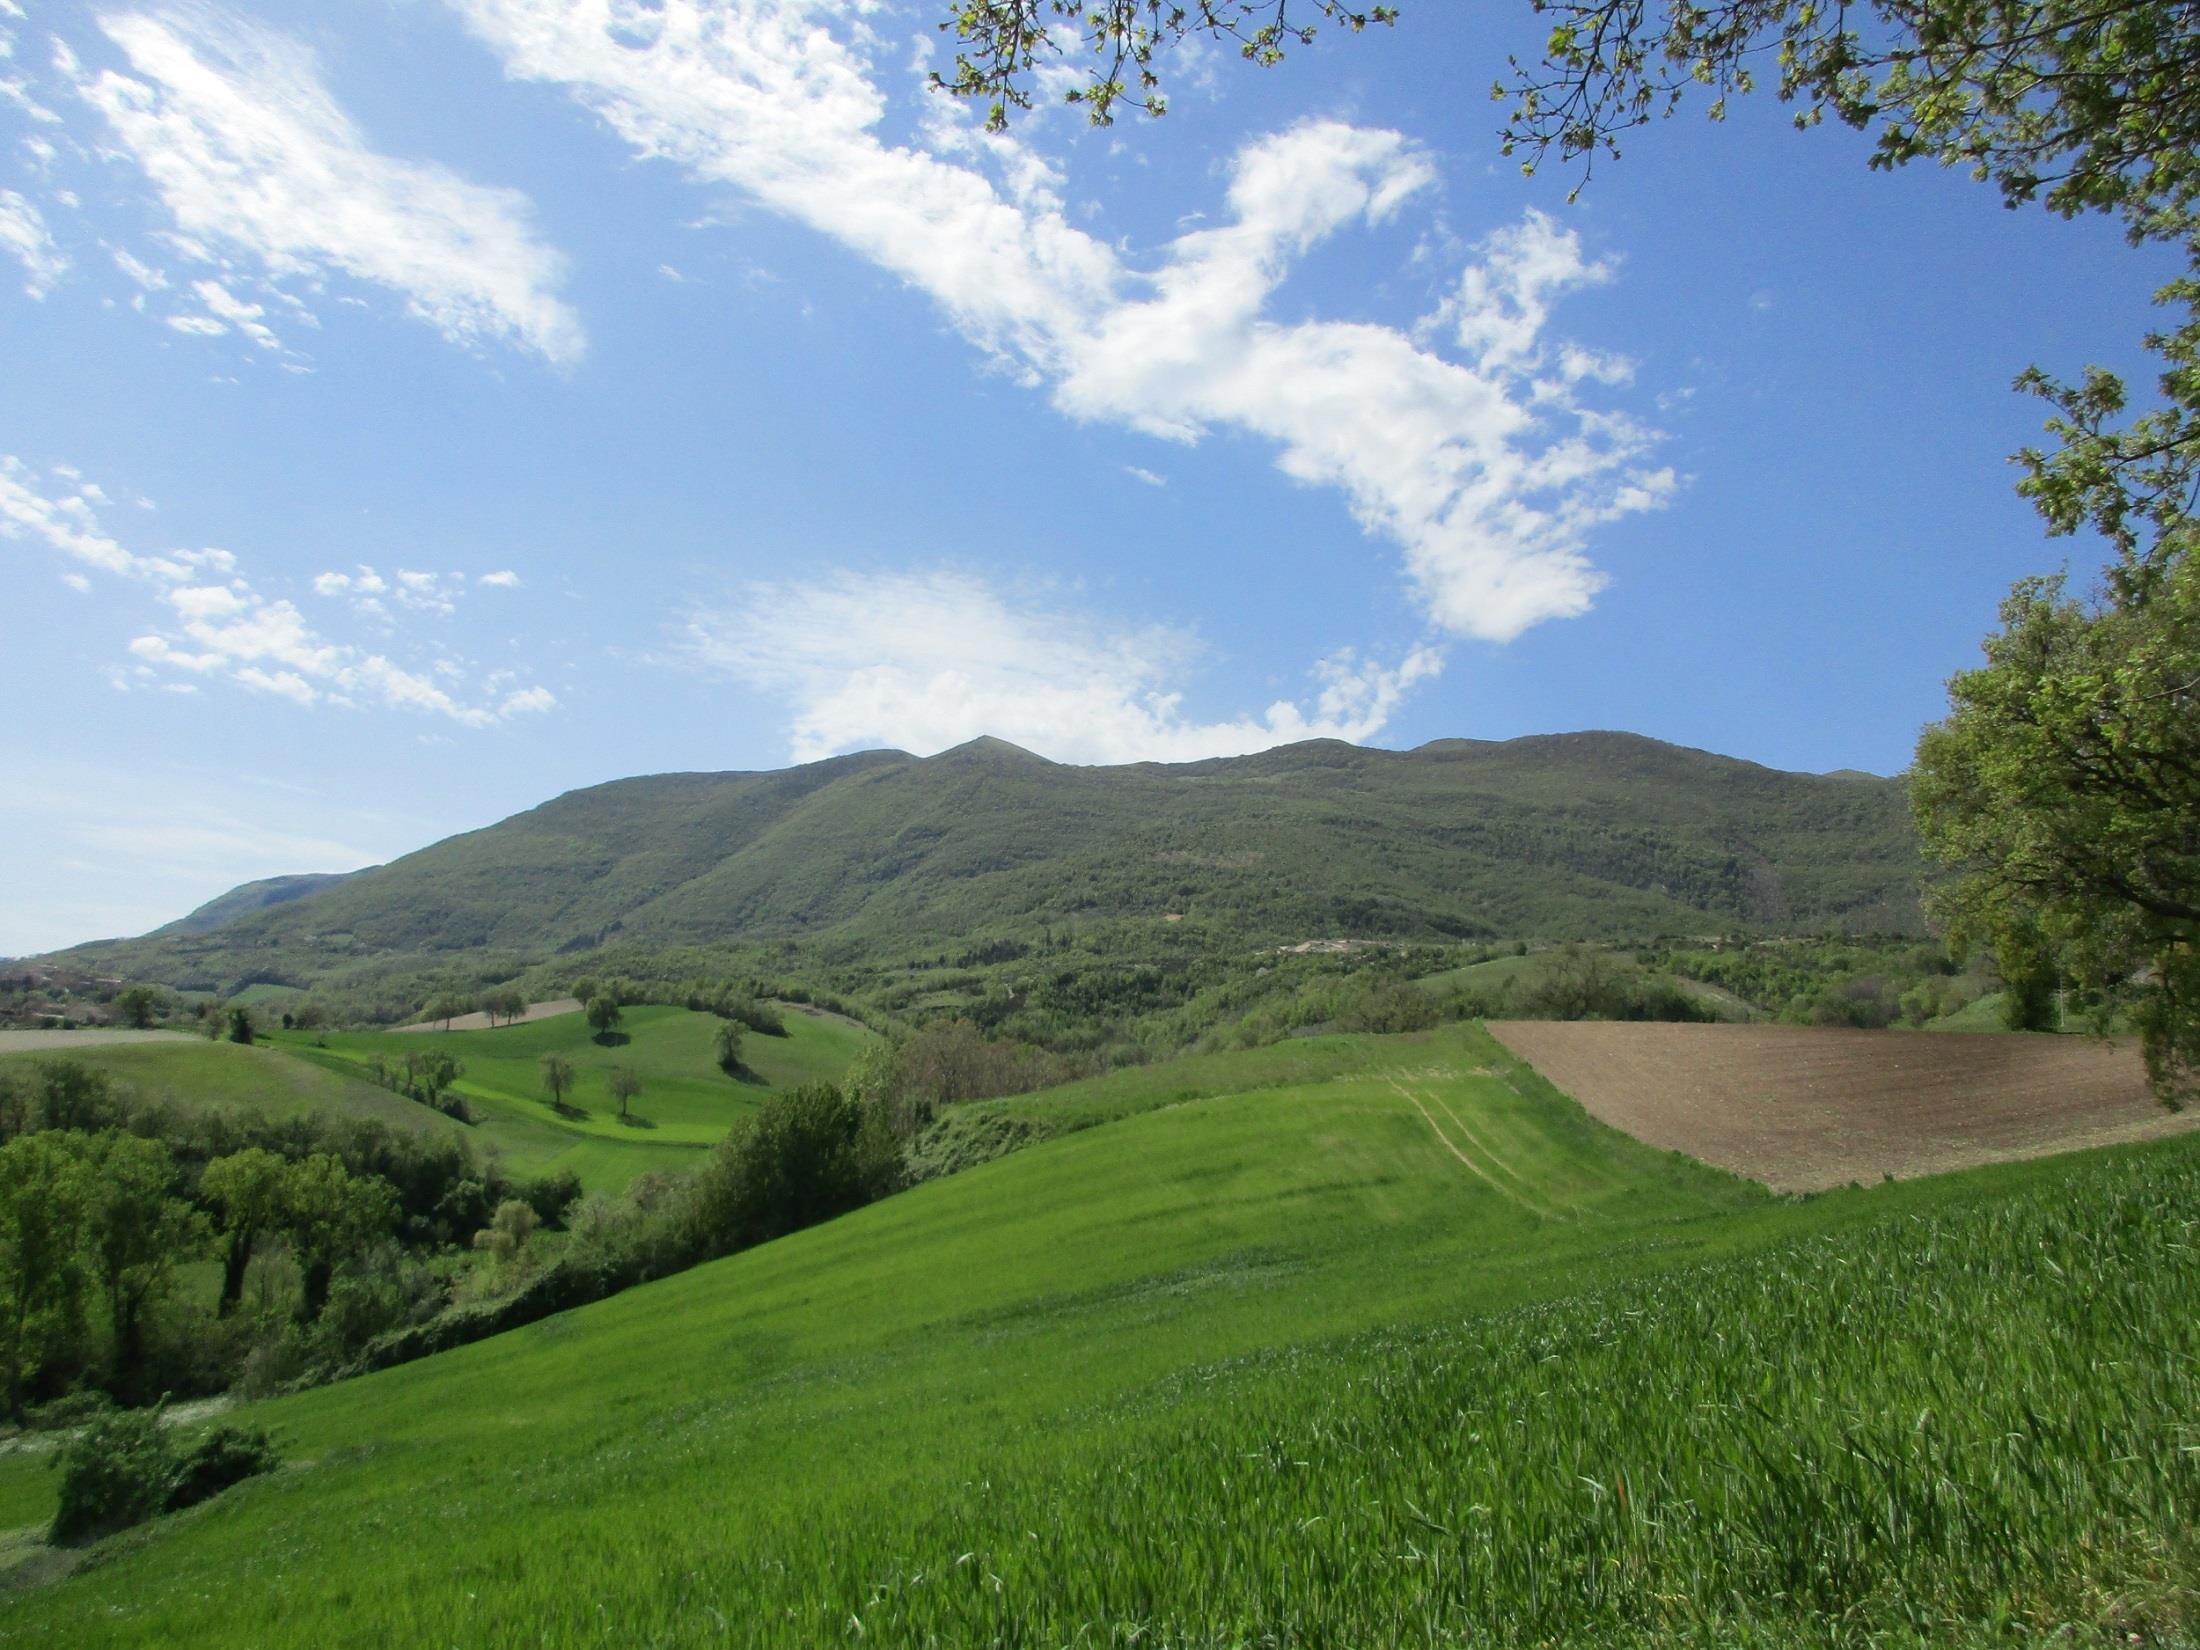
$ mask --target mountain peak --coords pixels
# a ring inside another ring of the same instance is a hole
[[[981,735],[962,744],[940,752],[927,760],[934,762],[967,761],[975,759],[994,761],[1011,761],[1048,766],[1057,765],[1037,753],[991,735]]]

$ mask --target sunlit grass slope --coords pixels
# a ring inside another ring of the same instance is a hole
[[[1788,1202],[1603,1130],[1469,1029],[1298,1049],[1326,1072],[1173,1104],[1157,1076],[1099,1099],[1095,1125],[779,1242],[487,1343],[247,1412],[287,1437],[295,1467],[156,1528],[65,1583],[0,1599],[0,1638],[34,1644],[571,1646],[904,1643],[950,1645],[1796,1642],[1806,1616],[1812,1641],[1955,1643],[1975,1624],[2104,1609],[2096,1585],[2153,1601],[2190,1568],[2178,1536],[2200,1490],[2187,1433],[2200,1297],[2187,1249],[2200,1208],[2200,1159],[2185,1143]],[[28,1522],[50,1502],[50,1481],[22,1459],[0,1460],[0,1508]]]
[[[786,1008],[786,1037],[747,1035],[741,1071],[731,1078],[717,1067],[712,1053],[717,1017],[672,1007],[639,1006],[626,1009],[622,1026],[609,1041],[598,1041],[579,1012],[521,1024],[463,1032],[276,1034],[277,1043],[334,1071],[360,1075],[377,1054],[394,1065],[408,1054],[436,1050],[454,1055],[465,1071],[456,1087],[475,1119],[469,1133],[517,1174],[571,1168],[592,1190],[617,1190],[650,1169],[691,1169],[697,1149],[715,1143],[771,1090],[837,1080],[873,1035],[850,1020]],[[576,1069],[576,1085],[564,1112],[553,1111],[541,1088],[540,1059],[551,1052],[566,1056]],[[644,1087],[624,1120],[608,1090],[610,1072],[621,1067],[634,1071]]]
[[[222,1042],[180,1040],[90,1045],[0,1056],[0,1071],[27,1073],[42,1061],[64,1060],[106,1073],[114,1083],[139,1097],[187,1106],[223,1105],[278,1118],[312,1115],[358,1117],[421,1133],[462,1131],[462,1126],[407,1099],[340,1070],[332,1070],[265,1044],[248,1046]]]

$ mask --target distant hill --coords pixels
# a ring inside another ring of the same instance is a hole
[[[342,882],[359,872],[286,875],[245,883],[205,903],[183,917],[151,932],[148,938],[210,934],[256,912],[310,895]]]
[[[1181,923],[1213,944],[1283,944],[1323,936],[1411,939],[1604,936],[1756,930],[1918,931],[1920,863],[1898,781],[1791,774],[1627,734],[1581,733],[1501,741],[1441,740],[1403,753],[1315,740],[1244,757],[1171,765],[1067,767],[989,738],[925,759],[879,750],[767,773],[667,774],[592,786],[381,866],[290,893],[252,884],[143,939],[83,948],[74,955],[143,977],[318,980],[382,957],[434,959],[475,951],[539,957],[607,944],[810,944],[840,955],[888,956],[1100,925]]]

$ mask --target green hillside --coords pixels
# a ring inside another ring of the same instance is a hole
[[[2200,1492],[2189,1436],[2189,1371],[2200,1350],[2200,1284],[2183,1260],[2200,1161],[2187,1142],[1788,1202],[1602,1129],[1467,1027],[1413,1037],[1337,1041],[1216,1058],[1185,1085],[1227,1092],[1234,1057],[1255,1089],[1172,1102],[1158,1074],[1123,1074],[1060,1099],[1094,1126],[791,1237],[448,1355],[243,1411],[287,1439],[292,1467],[112,1544],[70,1580],[0,1596],[0,1634],[12,1642],[182,1646],[314,1643],[573,1646],[787,1644],[1987,1643],[2073,1621],[2148,1631],[2194,1576],[2183,1524]],[[52,1504],[52,1474],[20,1455],[0,1458],[0,1527],[36,1523]]]
[[[287,875],[250,882],[234,888],[153,932],[153,937],[209,934],[253,913],[317,893],[358,873],[324,873]]]
[[[135,1044],[96,1044],[29,1053],[0,1054],[0,1071],[26,1073],[40,1062],[62,1059],[106,1074],[120,1088],[138,1098],[186,1106],[223,1105],[279,1119],[313,1115],[361,1118],[410,1132],[465,1133],[460,1124],[345,1071],[331,1069],[266,1043],[245,1046],[223,1041],[178,1040]]]
[[[579,1012],[485,1030],[450,1032],[272,1033],[272,1044],[343,1078],[360,1083],[376,1057],[396,1063],[412,1052],[450,1053],[465,1069],[453,1092],[464,1100],[473,1120],[466,1130],[478,1148],[521,1177],[571,1169],[591,1191],[619,1191],[644,1172],[693,1168],[698,1150],[717,1141],[771,1090],[838,1080],[874,1034],[833,1016],[787,1008],[785,1037],[751,1035],[744,1042],[742,1071],[730,1078],[715,1065],[711,1046],[718,1018],[678,1008],[639,1006],[627,1009],[621,1028],[609,1042],[596,1039]],[[577,1082],[563,1112],[553,1110],[542,1091],[539,1061],[552,1052],[570,1059]],[[644,1087],[624,1120],[607,1089],[614,1068],[632,1070]],[[430,1116],[425,1107],[368,1085],[393,1103]]]
[[[813,959],[901,959],[1004,941],[1027,947],[1106,929],[1111,947],[1285,944],[1327,935],[1421,939],[1723,932],[1747,928],[1917,930],[1919,865],[1898,783],[1789,774],[1624,734],[1581,734],[1489,743],[1452,739],[1397,753],[1320,740],[1241,758],[1168,766],[1069,768],[986,739],[927,760],[878,751],[771,773],[663,775],[589,788],[197,935],[171,932],[65,954],[85,966],[224,992],[267,978],[305,986],[399,957],[423,966],[474,954],[525,962],[600,945],[800,944]]]

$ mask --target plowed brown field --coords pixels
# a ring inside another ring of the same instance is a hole
[[[1890,1175],[1902,1178],[2086,1147],[2151,1138],[2200,1123],[2200,1113],[2167,1114],[2150,1096],[2135,1043],[2070,1036],[1938,1035],[1775,1026],[1514,1021],[1490,1025],[1502,1044],[1600,1119],[1652,1145],[1677,1150],[1784,1191],[1813,1190]]]

